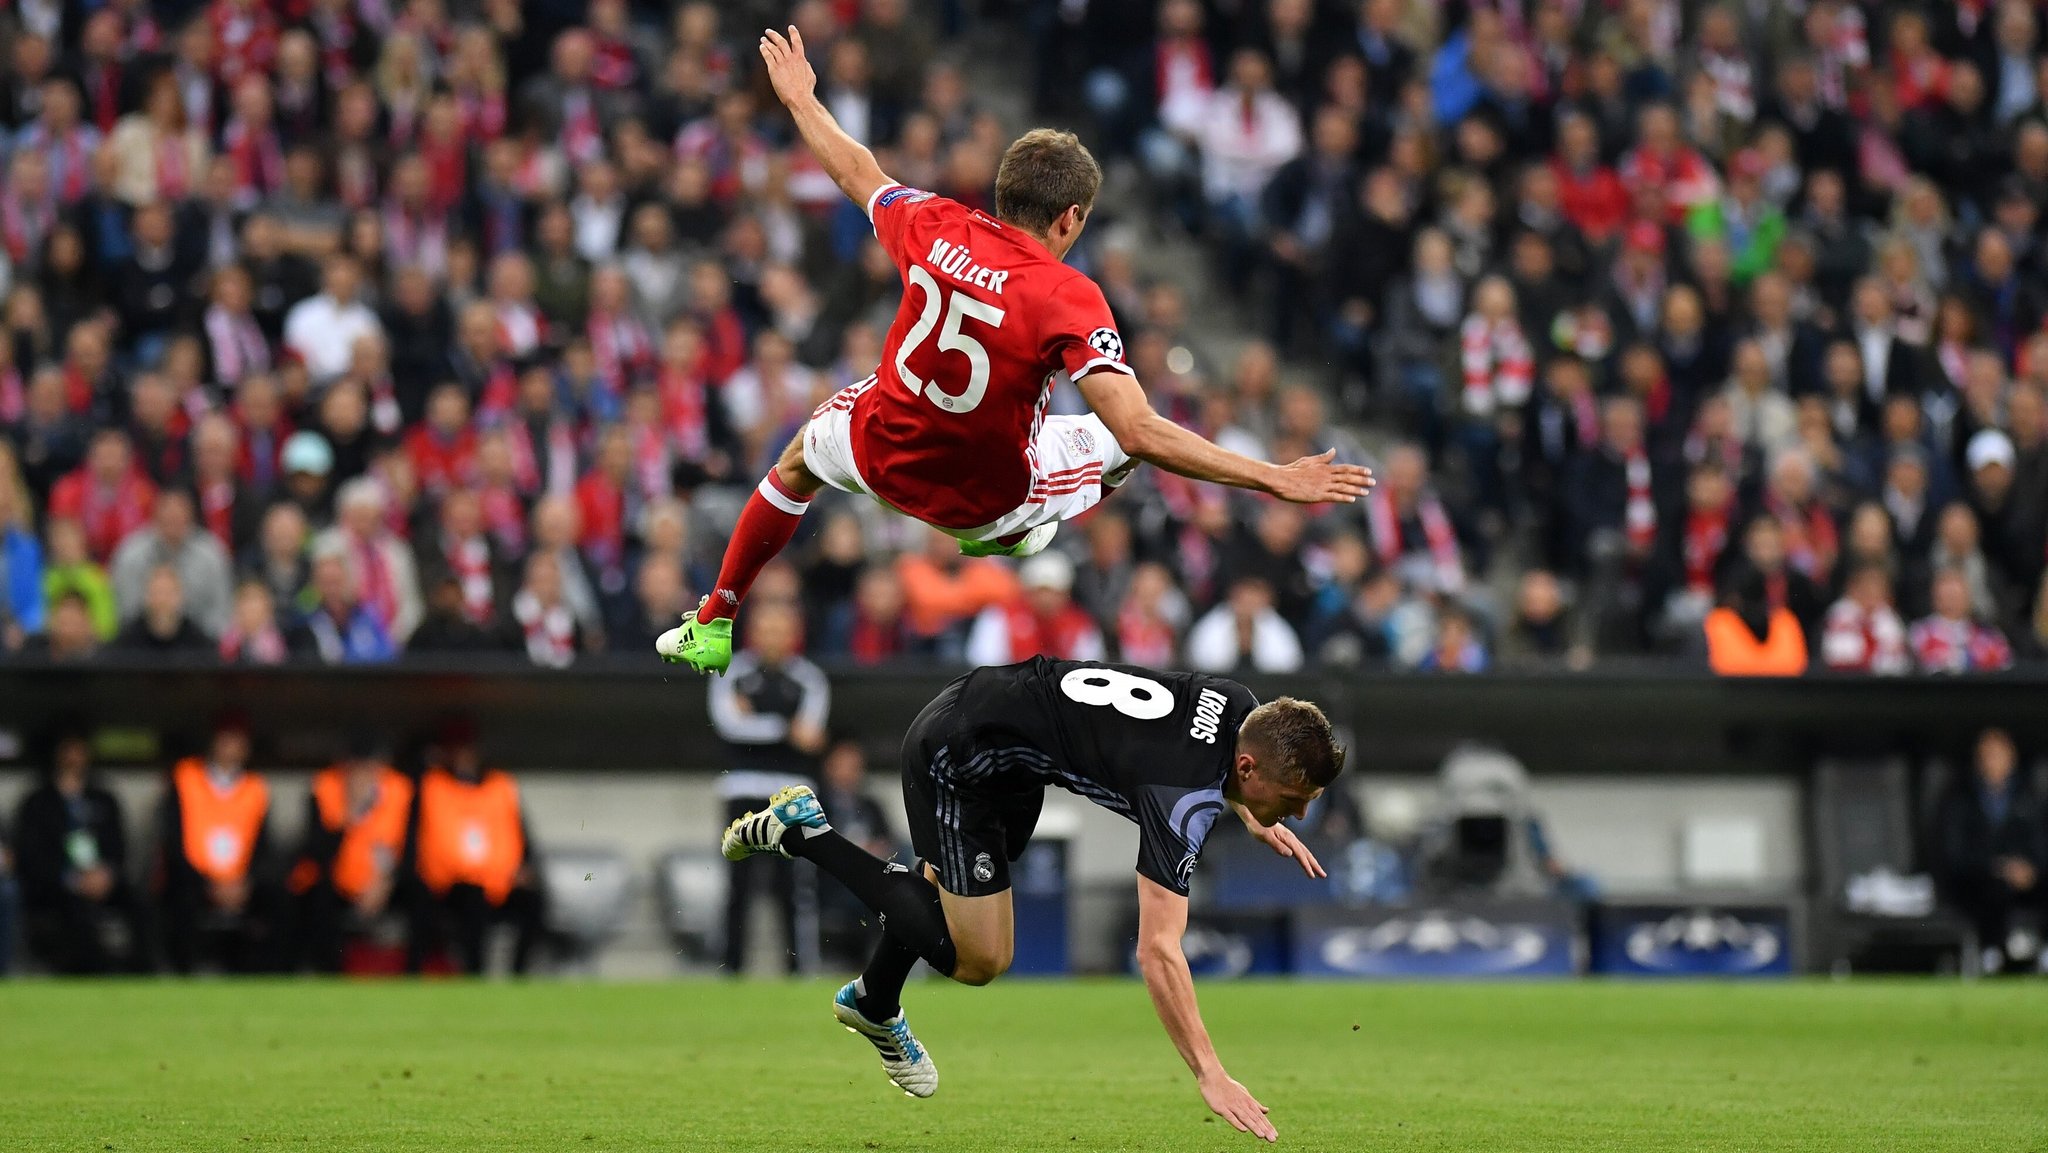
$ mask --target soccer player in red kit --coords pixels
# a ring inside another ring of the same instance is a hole
[[[758,572],[788,543],[813,494],[826,486],[867,495],[958,538],[967,554],[1026,556],[1045,548],[1061,521],[1080,515],[1144,461],[1187,477],[1252,489],[1298,503],[1353,502],[1373,484],[1369,469],[1335,462],[1333,451],[1278,466],[1227,451],[1155,413],[1123,357],[1123,343],[1099,286],[1061,261],[1079,237],[1100,185],[1100,168],[1074,135],[1041,128],[1013,142],[998,168],[994,216],[888,179],[870,151],[845,133],[814,94],[815,75],[794,25],[786,35],[767,30],[759,43],[773,86],[820,165],[848,197],[864,206],[882,244],[904,278],[905,290],[875,375],[844,389],[819,407],[748,501],[728,544],[716,586],[692,617],[656,641],[663,659],[722,674],[731,660],[731,621]],[[1074,380],[1094,413],[1080,418],[1045,414],[1053,379],[1062,370]]]

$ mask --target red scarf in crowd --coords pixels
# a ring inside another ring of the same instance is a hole
[[[603,130],[594,97],[590,92],[579,89],[565,94],[562,104],[561,146],[564,154],[572,165],[582,166],[602,156],[604,146]]]
[[[487,530],[505,552],[512,555],[520,555],[525,552],[528,540],[526,507],[520,493],[514,488],[502,485],[484,486],[478,493],[482,520]]]
[[[1627,494],[1624,512],[1624,527],[1631,550],[1637,555],[1646,555],[1654,545],[1657,531],[1657,516],[1652,484],[1653,472],[1647,453],[1640,445],[1625,454],[1624,460]]]
[[[546,474],[542,472],[541,446],[536,445],[527,421],[515,418],[508,423],[507,430],[513,461],[514,484],[521,493],[534,494],[544,491],[551,493],[568,493],[575,489],[576,448],[574,431],[565,421],[555,420],[548,424]]]
[[[1533,360],[1530,348],[1517,323],[1511,319],[1495,323],[1476,313],[1466,318],[1460,330],[1464,386],[1462,396],[1463,408],[1468,414],[1481,417],[1489,416],[1499,407],[1519,407],[1526,403],[1531,391],[1533,379]]]
[[[602,90],[613,91],[631,87],[637,79],[638,65],[631,46],[625,39],[599,35],[595,39],[595,51],[590,75],[593,85]]]
[[[206,311],[202,322],[208,339],[208,351],[212,361],[214,380],[231,389],[247,377],[269,372],[272,366],[271,352],[267,342],[252,316],[247,313],[231,313],[219,305],[212,305]]]
[[[411,212],[394,198],[390,198],[382,216],[386,250],[389,259],[398,265],[419,267],[437,278],[446,271],[449,230],[445,212],[437,208]]]
[[[458,540],[451,540],[444,534],[442,540],[442,550],[451,571],[460,584],[464,616],[473,623],[482,625],[488,622],[494,612],[494,591],[488,542],[483,535],[477,534]]]
[[[512,614],[523,630],[526,652],[534,663],[545,667],[560,668],[568,666],[575,660],[575,618],[569,607],[558,601],[551,605],[544,605],[531,591],[521,590],[512,600]]]
[[[494,141],[503,134],[507,121],[506,99],[502,93],[487,93],[465,90],[457,93],[456,98],[460,109],[463,131],[469,139],[484,142]]]
[[[623,394],[651,368],[653,361],[653,346],[643,324],[629,315],[606,315],[592,309],[586,325],[586,335],[590,344],[598,376],[610,391]]]
[[[1454,527],[1440,499],[1426,491],[1418,495],[1416,511],[1441,591],[1453,592],[1463,588],[1464,575]],[[1367,522],[1376,555],[1385,564],[1396,564],[1407,552],[1395,495],[1391,487],[1383,484],[1371,491],[1366,503]]]
[[[1772,494],[1766,494],[1764,509],[1784,527],[1787,562],[1793,569],[1819,580],[1825,579],[1837,553],[1837,531],[1832,519],[1819,501],[1811,501],[1803,508],[1792,505]]]
[[[12,263],[18,267],[28,263],[37,255],[45,238],[54,227],[58,218],[58,205],[54,199],[48,198],[37,204],[25,204],[12,190],[0,191],[0,234]]]
[[[376,538],[351,533],[349,538],[357,566],[361,600],[388,633],[393,627],[398,609],[397,584],[384,551]]]
[[[667,496],[671,491],[672,455],[668,442],[658,427],[648,426],[633,429],[635,464],[634,471],[644,499],[651,501]]]
[[[1686,586],[1690,591],[1711,596],[1715,586],[1714,573],[1728,540],[1729,516],[1727,508],[1713,510],[1694,510],[1688,516],[1685,524],[1683,545]]]
[[[280,191],[284,185],[284,160],[281,145],[274,129],[254,130],[237,116],[224,130],[222,139],[234,174],[236,196],[239,202],[252,204]]]
[[[288,654],[287,646],[283,635],[274,623],[254,632],[245,632],[238,626],[231,627],[223,634],[219,644],[219,652],[223,662],[262,665],[276,665],[284,662]]]
[[[707,381],[695,372],[665,365],[659,372],[658,385],[662,408],[662,419],[671,443],[684,460],[701,463],[708,454],[710,445],[707,404]]]
[[[234,483],[229,480],[219,480],[209,483],[202,483],[197,486],[201,518],[205,526],[228,551],[228,556],[233,556],[239,543],[234,537],[233,527],[236,492]]]
[[[420,153],[428,171],[428,202],[436,211],[445,212],[461,203],[467,187],[466,141],[462,139],[448,140],[429,139],[421,144]]]

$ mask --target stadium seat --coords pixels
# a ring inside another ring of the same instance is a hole
[[[723,918],[727,880],[726,864],[717,852],[698,849],[679,849],[662,856],[655,870],[656,894],[661,903],[660,915],[662,926],[685,957],[694,962],[714,963],[722,948]]]
[[[1920,914],[1890,915],[1851,909],[1848,898],[1850,882],[1882,871],[1904,879],[1922,872],[1909,766],[1903,756],[1875,760],[1824,758],[1815,765],[1809,804],[1816,881],[1810,957],[1813,966],[1838,972],[1897,969],[1975,974],[1978,962],[1975,935],[1964,921],[1936,910]]]
[[[638,881],[630,865],[620,853],[609,849],[551,849],[543,858],[543,884],[546,897],[546,927],[550,936],[562,945],[565,962],[573,967],[593,965],[598,951],[619,933],[627,918]]]

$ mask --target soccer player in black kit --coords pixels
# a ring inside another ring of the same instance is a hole
[[[1196,1078],[1205,1103],[1241,1131],[1276,1140],[1264,1106],[1224,1071],[1199,1015],[1181,940],[1186,927],[1189,879],[1213,823],[1229,810],[1258,838],[1317,878],[1326,872],[1281,820],[1301,814],[1343,768],[1344,756],[1323,713],[1315,705],[1283,697],[1261,705],[1243,685],[1214,676],[1038,657],[1015,665],[982,668],[953,681],[916,719],[902,742],[903,788],[919,868],[882,861],[833,831],[812,790],[798,785],[774,795],[766,812],[744,815],[727,829],[721,848],[730,859],[770,852],[813,861],[878,913],[886,932],[866,970],[835,997],[834,1016],[874,1044],[892,1081],[911,1096],[928,1097],[937,1089],[936,1067],[908,1027],[898,999],[918,958],[964,985],[985,985],[1008,969],[1015,945],[1008,864],[1019,857],[1039,818],[1046,785],[1058,785],[1138,824],[1139,965],[1160,1020]]]

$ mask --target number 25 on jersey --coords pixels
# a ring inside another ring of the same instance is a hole
[[[939,408],[956,413],[970,412],[981,404],[988,386],[991,362],[982,342],[961,329],[964,320],[971,318],[991,328],[1000,327],[1006,314],[1003,309],[958,291],[947,292],[921,265],[910,264],[907,273],[908,284],[922,291],[924,301],[921,313],[898,350],[895,363],[900,378],[913,394],[921,395]],[[935,381],[926,381],[915,374],[908,364],[911,357],[930,338],[935,327],[939,329],[936,346],[942,352],[960,352],[968,358],[969,375],[966,387],[957,393],[948,393]]]

